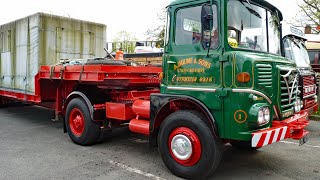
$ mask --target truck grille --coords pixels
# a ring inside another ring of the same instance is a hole
[[[296,72],[292,71],[291,72],[289,75],[290,76],[283,77],[289,73],[289,70],[280,70],[280,91],[279,89],[280,95],[280,107],[281,117],[284,118],[288,117],[292,115],[294,110],[294,103],[297,96],[297,92],[298,80]]]
[[[304,108],[307,108],[313,105],[314,103],[314,95],[316,95],[316,91],[317,91],[315,83],[315,77],[313,76],[304,76],[302,77],[303,83],[302,90],[303,94]]]
[[[272,66],[269,64],[257,64],[256,66],[258,70],[258,85],[261,86],[268,88],[271,88],[272,86]]]
[[[315,83],[314,76],[304,76],[303,79],[303,97],[310,96],[308,95],[315,94],[316,92],[316,85],[313,83]]]

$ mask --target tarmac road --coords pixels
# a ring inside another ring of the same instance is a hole
[[[53,122],[50,120],[52,116],[52,112],[46,109],[32,106],[15,106],[0,109],[0,179],[108,179],[117,179],[121,180],[126,179],[180,179],[173,175],[168,170],[163,163],[159,154],[156,148],[149,149],[147,141],[137,136],[132,136],[125,130],[120,130],[112,139],[91,147],[84,147],[76,145],[70,140],[67,134],[64,134],[61,122]],[[295,141],[288,140],[267,146],[257,151],[251,152],[238,150],[226,144],[223,160],[216,173],[209,179],[257,179],[261,180],[266,179],[283,179],[287,180],[294,179],[309,179],[320,180],[320,122],[311,121],[308,129],[311,133],[309,141],[304,146],[298,146]]]

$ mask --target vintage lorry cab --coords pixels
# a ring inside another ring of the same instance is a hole
[[[258,148],[289,137],[300,140],[301,144],[305,142],[308,133],[303,129],[307,124],[307,113],[300,113],[303,104],[299,92],[298,84],[299,80],[295,63],[281,56],[281,28],[282,14],[278,9],[266,1],[256,0],[245,1],[239,0],[214,0],[210,1],[204,0],[175,0],[168,7],[168,17],[163,62],[163,78],[161,86],[161,94],[151,96],[151,103],[158,102],[157,108],[168,102],[177,102],[174,106],[177,110],[185,108],[190,104],[190,109],[206,109],[205,114],[210,121],[212,132],[224,142],[230,142],[233,146]],[[178,154],[172,153],[176,164],[165,159],[163,154],[164,161],[169,169],[179,176],[183,176],[181,169],[185,166],[184,172],[189,174],[188,167],[195,164],[184,163]],[[160,130],[159,140],[163,140],[163,131],[170,131],[170,129]],[[158,142],[162,153],[163,142]]]
[[[317,84],[316,75],[311,66],[309,56],[306,47],[305,43],[307,40],[304,33],[300,30],[292,26],[284,24],[282,27],[283,31],[284,56],[293,61],[296,65],[297,70],[299,78],[299,88],[298,88],[300,92],[299,96],[303,101],[302,112],[306,111],[311,114],[318,109],[318,105],[317,100],[318,102],[317,91],[318,87]]]

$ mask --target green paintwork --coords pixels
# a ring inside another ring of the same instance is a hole
[[[287,59],[279,55],[243,49],[233,49],[228,45],[227,32],[227,15],[227,1],[219,0],[212,2],[218,7],[219,41],[220,46],[214,50],[210,50],[209,57],[207,57],[207,50],[204,50],[200,44],[190,45],[175,45],[174,41],[175,23],[175,12],[180,8],[198,5],[210,2],[203,0],[194,1],[188,0],[176,0],[171,3],[168,9],[171,21],[169,41],[165,48],[165,53],[163,57],[163,67],[164,71],[163,82],[161,86],[161,93],[168,94],[188,95],[197,99],[204,103],[211,112],[215,119],[219,134],[221,138],[237,140],[244,140],[249,141],[252,137],[252,132],[271,126],[272,120],[267,124],[260,127],[257,123],[257,108],[268,106],[271,112],[271,119],[276,114],[273,107],[275,105],[279,114],[284,113],[281,105],[280,78],[280,72],[279,68],[290,68],[295,69],[294,64]],[[216,89],[216,92],[207,92],[176,90],[169,90],[168,87],[190,87]],[[272,101],[271,104],[261,96],[257,95],[257,99],[253,99],[254,94],[246,93],[233,92],[234,89],[243,89],[254,90],[263,93]],[[250,81],[246,83],[241,83],[237,81],[236,77],[239,72],[246,72],[250,74]],[[268,9],[278,10],[267,2],[256,0],[263,5],[268,6]],[[198,71],[190,71],[190,69],[202,69]],[[206,77],[203,83],[201,77]],[[282,119],[282,114],[279,118]]]

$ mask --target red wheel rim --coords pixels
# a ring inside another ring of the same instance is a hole
[[[69,124],[71,131],[75,136],[80,137],[84,131],[84,127],[85,123],[84,121],[84,117],[82,113],[78,108],[74,108],[70,113],[69,118]]]
[[[199,160],[201,156],[201,143],[196,133],[192,130],[186,127],[179,127],[172,131],[169,137],[169,150],[171,155],[174,159],[175,161],[184,166],[192,166],[196,164]]]

